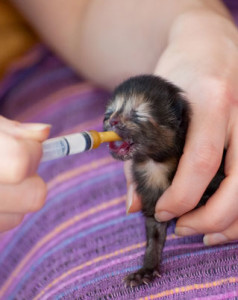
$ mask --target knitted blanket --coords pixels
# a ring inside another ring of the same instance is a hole
[[[105,144],[92,151],[41,164],[38,172],[48,184],[48,194],[46,204],[39,212],[27,215],[22,224],[12,231],[0,235],[0,299],[6,300],[21,299],[31,300],[58,299],[123,299],[127,300],[136,299],[238,299],[238,243],[209,247],[203,245],[201,235],[186,237],[178,237],[173,234],[175,225],[173,221],[168,229],[168,234],[164,249],[161,273],[162,277],[155,280],[151,285],[134,288],[126,288],[123,282],[124,275],[141,267],[145,246],[144,218],[140,213],[126,215],[125,206],[126,185],[122,163],[111,158]],[[52,124],[51,136],[63,135],[73,132],[93,129],[101,131],[105,106],[110,95],[105,91],[98,88],[80,78],[43,46],[39,45],[14,65],[0,86],[0,113],[4,116],[24,122],[43,122]]]

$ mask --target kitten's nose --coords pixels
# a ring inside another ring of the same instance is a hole
[[[119,122],[119,121],[118,117],[112,117],[111,119],[110,117],[109,124],[110,122],[110,126],[114,126],[118,124]]]

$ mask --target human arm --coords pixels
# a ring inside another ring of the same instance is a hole
[[[159,58],[167,46],[168,36],[172,25],[179,15],[192,9],[202,7],[209,10],[214,10],[229,17],[229,14],[218,0],[181,0],[177,1],[171,0],[150,0],[146,1],[140,0],[119,1],[115,0],[70,0],[66,1],[62,0],[40,0],[11,0],[26,17],[46,43],[76,71],[100,85],[112,89],[123,80],[131,76],[143,73],[153,73]]]

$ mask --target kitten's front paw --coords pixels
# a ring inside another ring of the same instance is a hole
[[[157,270],[153,270],[144,268],[142,268],[137,271],[125,277],[124,280],[127,287],[135,287],[144,284],[148,285],[151,282],[157,277],[161,277],[161,276]]]

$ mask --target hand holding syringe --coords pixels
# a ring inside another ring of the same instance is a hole
[[[74,154],[90,150],[98,147],[101,143],[114,141],[121,140],[120,136],[118,136],[114,131],[99,132],[93,130],[86,132],[76,133],[60,137],[49,139],[43,142],[43,156],[41,161],[47,161]]]

